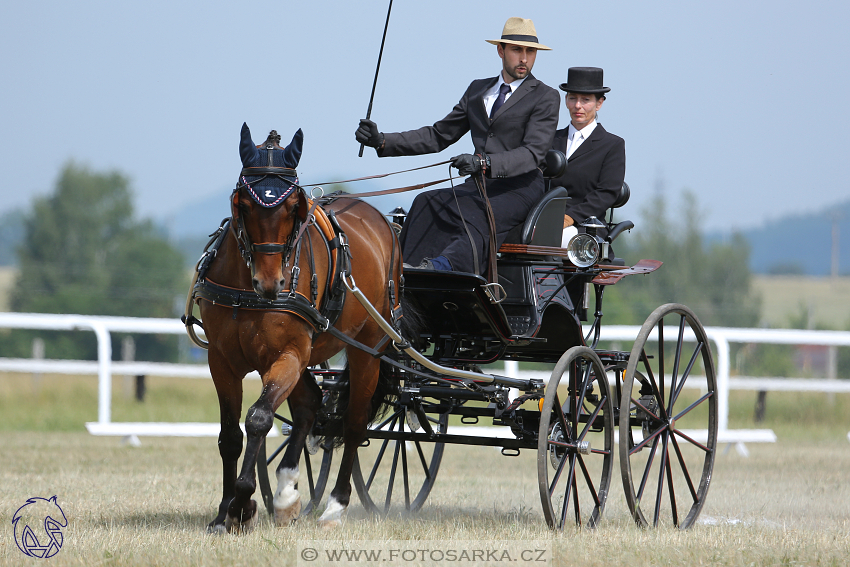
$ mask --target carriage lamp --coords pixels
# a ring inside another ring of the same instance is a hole
[[[403,226],[407,213],[404,208],[399,206],[389,212],[386,216],[391,217],[393,222],[394,222],[400,226]]]
[[[577,267],[582,268],[586,268],[596,263],[599,257],[600,246],[596,236],[585,233],[581,233],[572,237],[567,246],[567,255],[570,262]]]
[[[600,248],[600,259],[606,258],[608,255],[608,247],[609,243],[602,238],[598,233],[599,230],[606,228],[606,225],[595,216],[591,216],[586,219],[580,226],[584,227],[587,234],[589,234],[595,238],[599,244]]]

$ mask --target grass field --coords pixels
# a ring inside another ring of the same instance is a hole
[[[259,528],[247,536],[208,537],[204,530],[220,498],[220,463],[215,439],[144,439],[141,448],[122,445],[118,439],[93,437],[84,432],[83,422],[96,419],[96,380],[92,377],[44,376],[36,387],[29,375],[0,375],[1,438],[0,503],[5,521],[0,522],[0,565],[31,564],[16,547],[10,518],[28,497],[56,495],[69,521],[62,550],[48,561],[54,565],[302,565],[295,550],[309,540],[331,546],[370,541],[409,540],[451,542],[538,541],[550,547],[556,565],[846,565],[850,560],[850,442],[850,396],[836,396],[831,406],[824,395],[769,394],[765,427],[775,428],[779,443],[749,446],[749,459],[720,447],[708,500],[697,527],[685,533],[670,528],[643,530],[634,526],[628,515],[617,465],[604,518],[599,529],[553,533],[545,527],[539,499],[534,451],[525,451],[518,457],[503,457],[493,448],[447,446],[433,493],[418,516],[375,519],[366,513],[354,495],[346,525],[332,532],[319,531],[313,518],[304,518],[292,528],[275,528],[264,513]],[[204,380],[149,380],[149,400],[142,404],[122,398],[120,380],[116,380],[113,410],[116,420],[216,421],[217,406],[212,385]],[[753,395],[734,396],[730,427],[755,427],[751,422]],[[248,406],[259,392],[259,382],[249,383]]]

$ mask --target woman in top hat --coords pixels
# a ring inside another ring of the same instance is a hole
[[[559,85],[559,89],[566,92],[565,100],[571,119],[569,127],[556,131],[552,147],[566,154],[568,164],[563,176],[552,181],[552,187],[564,186],[570,198],[567,202],[564,221],[565,239],[569,233],[575,234],[575,228],[567,231],[568,227],[580,224],[592,216],[603,219],[605,213],[616,200],[624,181],[625,173],[625,143],[623,139],[606,131],[597,121],[597,114],[611,88],[603,86],[603,69],[593,67],[574,67],[568,69],[568,81]]]

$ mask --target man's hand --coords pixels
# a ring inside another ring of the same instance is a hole
[[[564,220],[563,227],[564,229],[570,226],[574,225],[575,222],[573,218],[568,215],[564,215]]]
[[[462,154],[451,158],[451,165],[459,170],[459,174],[462,176],[469,176],[481,171],[482,158],[478,156],[470,154]]]
[[[381,148],[384,142],[384,135],[379,131],[375,122],[367,119],[361,119],[358,128],[355,133],[356,140],[363,145],[375,148]]]

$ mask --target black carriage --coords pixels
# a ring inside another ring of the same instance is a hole
[[[692,526],[704,504],[712,474],[717,438],[717,402],[715,372],[706,334],[696,315],[684,305],[668,304],[657,308],[644,323],[630,350],[600,349],[604,290],[626,276],[654,272],[662,263],[645,259],[630,267],[610,253],[611,242],[634,225],[628,221],[613,224],[613,208],[606,222],[585,222],[585,232],[564,249],[560,245],[566,191],[553,187],[498,252],[499,286],[475,274],[405,269],[403,295],[424,317],[423,330],[404,348],[394,351],[397,390],[391,412],[371,427],[352,474],[356,491],[366,509],[384,515],[396,503],[413,512],[421,508],[435,483],[446,443],[500,447],[506,457],[525,449],[536,450],[540,493],[546,522],[559,530],[569,522],[590,527],[597,526],[609,495],[616,450],[627,503],[636,522],[645,527],[667,521],[683,529]],[[303,453],[311,500],[302,513],[315,509],[325,490],[333,456],[332,448],[309,442]],[[490,363],[508,360],[556,364],[548,380],[499,376],[483,370]],[[268,472],[285,443],[289,425],[283,423],[284,444],[269,454],[261,448],[258,476],[265,503],[271,512],[273,497]],[[341,384],[341,369],[317,368],[313,372],[327,397]],[[449,423],[501,426],[509,436],[471,435]],[[563,155],[553,151],[547,158],[547,170],[556,178],[564,164]],[[623,206],[630,195],[625,184],[615,207]],[[357,295],[353,280],[348,289]]]

